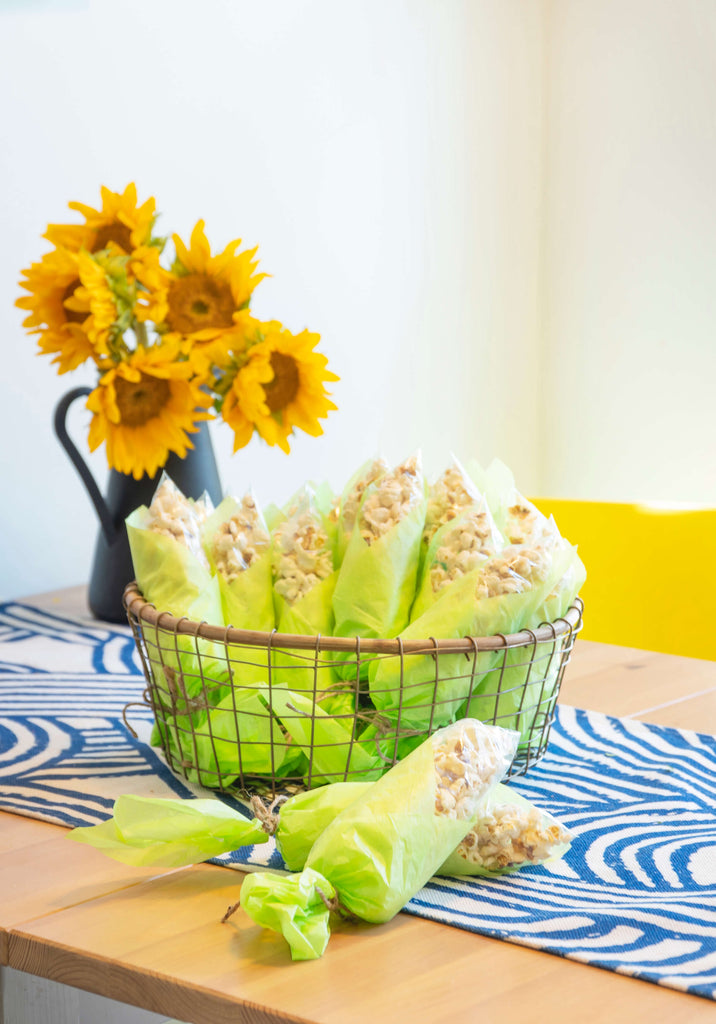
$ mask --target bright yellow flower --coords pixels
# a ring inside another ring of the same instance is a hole
[[[129,261],[129,272],[139,285],[134,313],[138,320],[143,323],[150,321],[157,324],[166,320],[168,308],[167,303],[168,284],[171,276],[160,264],[160,250],[154,246],[141,246],[132,252]]]
[[[89,359],[96,361],[99,355],[85,329],[90,312],[88,297],[79,300],[76,294],[81,285],[78,255],[64,250],[54,250],[22,272],[25,279],[20,281],[20,286],[30,293],[16,300],[16,306],[29,312],[23,323],[28,332],[39,336],[38,346],[41,353],[55,356],[52,362],[58,364],[58,373],[62,374],[71,371]]]
[[[81,251],[77,256],[80,285],[65,303],[66,309],[73,310],[89,309],[89,314],[83,324],[83,329],[89,338],[96,352],[100,355],[107,355],[110,331],[118,316],[117,304],[104,267],[85,251]]]
[[[168,343],[145,348],[140,345],[127,359],[104,374],[87,401],[87,407],[93,414],[89,434],[89,447],[92,452],[104,441],[110,467],[139,479],[145,474],[152,476],[164,465],[171,451],[183,458],[193,445],[187,434],[198,431],[198,421],[213,418],[206,410],[211,400],[191,378],[192,369],[186,361],[178,361],[179,351],[177,344]]]
[[[237,365],[243,364],[250,341],[255,338],[262,325],[247,309],[236,313],[234,327],[213,340],[201,343],[185,344],[184,350],[197,376],[205,383],[210,384],[214,383],[216,371],[230,374],[237,369]]]
[[[276,321],[262,325],[263,339],[249,348],[247,362],[237,371],[222,407],[222,416],[236,433],[235,449],[248,443],[254,428],[268,444],[280,446],[287,454],[290,450],[288,439],[297,427],[315,437],[324,432],[318,420],[337,408],[330,400],[324,386],[324,382],[339,380],[337,376],[326,369],[327,359],[314,350],[320,336],[307,331],[295,336]]]
[[[70,202],[68,207],[81,213],[85,219],[85,224],[57,224],[49,225],[44,237],[58,247],[77,252],[81,249],[96,252],[109,247],[116,247],[125,254],[149,242],[155,217],[155,199],[151,198],[138,207],[136,186],[132,183],[128,185],[123,193],[115,193],[103,186],[101,190],[102,208],[98,210],[77,202]]]
[[[255,249],[237,253],[241,240],[234,240],[219,254],[213,257],[204,230],[204,222],[199,220],[192,232],[190,249],[186,248],[178,236],[173,235],[177,256],[173,273],[162,272],[156,275],[157,282],[161,281],[163,296],[154,300],[158,303],[163,300],[166,306],[165,322],[172,337],[181,337],[192,343],[213,341],[234,328],[241,319],[240,313],[247,308],[254,288],[266,275],[256,273]]]

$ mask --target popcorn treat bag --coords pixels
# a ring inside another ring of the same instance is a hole
[[[240,500],[230,496],[225,498],[205,523],[202,533],[203,542],[210,563],[220,578],[224,608],[224,621],[238,629],[270,631],[274,626],[271,572],[270,536],[253,492],[249,492]]]
[[[67,834],[71,840],[95,847],[113,859],[129,864],[174,867],[197,863],[246,846],[262,844],[272,835],[288,871],[302,871],[314,844],[336,817],[371,789],[371,782],[343,782],[296,794],[281,802],[277,800],[267,807],[258,796],[250,800],[255,817],[251,819],[217,800],[203,799],[182,800],[121,795],[115,803],[112,818],[98,825],[76,828]],[[498,782],[479,803],[474,825],[437,871],[436,875],[497,875],[533,865],[554,862],[565,854],[572,840],[569,831],[554,817],[508,787]]]
[[[484,470],[476,464],[471,464],[471,470],[485,494],[499,529],[504,536],[507,544],[526,544],[530,546],[550,546],[560,541],[559,533],[553,519],[547,517],[517,489],[512,471],[500,460],[496,459]]]
[[[476,823],[436,872],[439,876],[492,876],[515,871],[527,866],[555,862],[568,851],[572,838],[568,830],[548,812],[540,809],[506,785],[497,784],[480,803]]]
[[[514,754],[516,739],[510,732],[467,719],[439,731],[398,764],[346,808],[323,831],[311,849],[302,872],[283,878],[262,872],[249,875],[242,883],[240,905],[256,922],[283,933],[290,945],[293,959],[311,959],[322,955],[328,940],[330,909],[341,909],[373,924],[389,921],[428,880],[474,824],[480,799],[505,775]]]
[[[468,716],[493,719],[497,715],[499,724],[520,732],[520,748],[528,746],[535,739],[551,717],[555,700],[555,690],[559,676],[561,657],[560,653],[561,641],[508,650],[493,670],[477,682],[470,700],[459,712]],[[552,622],[564,615],[574,601],[586,578],[586,572],[575,548],[561,538],[549,551],[551,562],[549,572],[538,591],[540,599],[525,626],[535,628],[545,622]]]
[[[164,472],[149,507],[141,505],[125,520],[135,576],[144,599],[161,611],[167,611],[177,617],[188,615],[188,610],[209,584],[212,574],[201,543],[201,528],[210,510],[203,499],[195,502],[185,497],[168,476]],[[211,620],[219,623],[221,617]]]
[[[367,781],[337,782],[294,795],[279,805],[273,832],[277,847],[288,870],[294,872],[303,870],[311,849],[317,839],[339,814],[367,792],[373,783]]]
[[[568,830],[550,813],[539,808],[505,784],[498,783],[478,802],[476,822],[434,874],[460,876],[481,875],[490,876],[518,870],[527,866],[555,862],[568,851],[572,838]],[[304,867],[314,844],[337,815],[367,793],[373,784],[369,782],[340,782],[291,797],[278,808],[276,825],[270,827],[287,869],[296,872]]]
[[[473,504],[439,528],[434,534],[425,556],[421,581],[410,614],[411,620],[419,618],[434,602],[449,593],[450,587],[455,580],[478,570],[504,546],[504,541],[497,528],[485,498],[479,497]]]
[[[379,778],[387,766],[377,750],[368,748],[357,742],[355,734],[355,719],[351,713],[343,718],[328,714],[320,704],[314,702],[305,695],[291,691],[284,684],[262,687],[262,695],[267,705],[278,719],[293,743],[302,751],[309,766],[306,770],[305,784],[310,787],[354,779],[369,781]]]
[[[457,459],[453,456],[451,464],[428,488],[426,515],[421,548],[421,559],[424,559],[433,538],[439,529],[472,506],[480,503],[484,500],[478,489]]]
[[[425,640],[425,654],[405,654],[401,673],[400,659],[394,657],[377,660],[371,666],[369,687],[373,705],[400,725],[420,729],[444,725],[463,712],[461,706],[502,656],[499,652],[483,651],[468,655],[439,653],[436,659],[430,637],[444,639],[489,636],[516,632],[533,619],[534,610],[539,606],[549,571],[549,561],[544,552],[521,546],[511,546],[495,554],[480,567],[454,580],[444,594],[399,634],[403,640]],[[489,713],[482,716],[491,720],[494,702]]]
[[[392,638],[406,626],[415,592],[419,553],[427,500],[419,453],[409,458],[366,490],[358,514],[356,527],[353,531],[340,570],[333,597],[335,619],[334,636]],[[350,656],[336,655],[336,661],[341,678],[355,677]],[[367,666],[363,666],[360,678],[367,678]]]
[[[306,487],[293,506],[292,513],[274,530],[272,556],[276,623],[279,634],[332,635],[334,619],[332,601],[337,575],[333,567],[333,545],[312,489]],[[276,648],[273,657],[274,668],[279,679],[297,691],[308,691],[316,695],[329,689],[334,678],[331,660],[326,655],[322,658],[309,650],[298,652]]]
[[[270,536],[253,492],[249,492],[241,499],[226,497],[204,524],[202,538],[210,563],[217,573],[222,599],[222,620],[225,625],[244,630],[271,631],[275,624],[271,570],[271,547]],[[267,655],[262,647],[230,645],[228,649],[232,680],[241,685],[249,685],[266,680],[268,672]]]
[[[191,725],[181,726],[180,720],[167,730],[170,751],[181,764],[183,773],[190,782],[208,787],[229,786],[242,776],[269,776],[276,779],[300,771],[305,760],[300,749],[286,734],[265,701],[263,689],[253,689],[237,683],[234,676],[231,686],[215,706],[192,715]]]
[[[201,530],[211,506],[206,500],[193,501],[185,497],[164,472],[149,507],[141,505],[125,520],[136,580],[144,598],[159,610],[196,621],[221,622],[221,596],[201,544]],[[203,686],[199,656],[220,654],[219,649],[207,641],[143,623],[143,634],[156,691],[155,697],[170,719],[176,714],[187,713],[193,706],[193,701],[202,694]],[[161,723],[156,723],[151,742],[159,743]]]
[[[361,465],[348,481],[338,502],[334,507],[332,518],[335,523],[335,566],[340,567],[356,523],[359,509],[366,490],[388,472],[390,467],[381,455]]]

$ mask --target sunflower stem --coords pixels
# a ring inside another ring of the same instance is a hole
[[[146,349],[148,346],[148,337],[145,323],[135,320],[133,324],[133,330],[138,343],[140,345]]]

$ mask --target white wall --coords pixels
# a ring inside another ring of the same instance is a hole
[[[713,394],[716,377],[716,4],[699,0],[551,0],[547,7],[545,76],[544,361],[549,371],[544,380],[542,494],[609,500],[648,500],[716,505],[716,401]]]
[[[0,6],[0,78],[6,144],[0,174],[7,214],[0,251],[0,325],[3,359],[0,429],[5,499],[0,506],[0,600],[87,580],[97,526],[89,501],[50,428],[56,400],[72,386],[93,381],[88,371],[57,377],[20,328],[21,312],[12,308],[19,271],[45,251],[39,237],[48,221],[63,220],[69,199],[96,204],[101,183],[117,190],[135,179],[142,197],[155,194],[162,217],[158,228],[187,236],[195,220],[203,216],[214,247],[238,236],[260,248],[263,269],[274,276],[256,292],[256,312],[322,333],[322,349],[342,380],[333,391],[340,410],[328,419],[324,438],[297,437],[290,458],[257,442],[232,457],[230,431],[218,425],[214,437],[225,489],[238,493],[252,483],[263,501],[283,498],[305,479],[325,477],[338,487],[354,467],[381,448],[394,462],[421,445],[429,470],[441,470],[451,450],[487,461],[496,454],[512,465],[525,490],[537,488],[539,404],[538,361],[542,137],[542,5],[511,0],[367,0],[351,5],[324,0],[283,0],[267,5],[241,0],[127,0],[122,4],[71,1]],[[83,452],[88,415],[78,409],[72,424]],[[90,460],[100,481],[106,475],[101,452]]]

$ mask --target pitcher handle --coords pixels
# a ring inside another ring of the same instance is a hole
[[[78,398],[89,395],[92,390],[88,387],[76,387],[63,396],[56,407],[54,417],[54,428],[56,434],[83,482],[98,515],[107,543],[111,546],[117,534],[117,529],[109,509],[102,495],[90,470],[67,432],[66,423],[66,417],[70,406]]]

